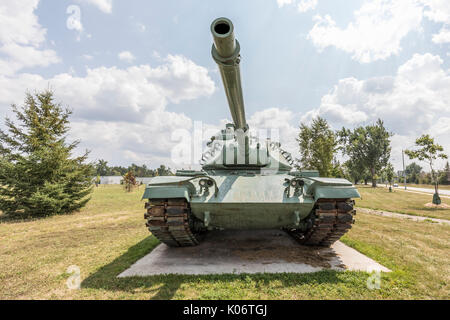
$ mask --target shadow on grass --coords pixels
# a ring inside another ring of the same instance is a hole
[[[281,282],[283,287],[289,287],[304,284],[312,284],[319,285],[324,283],[329,284],[343,283],[347,282],[348,285],[354,285],[355,278],[350,277],[346,277],[344,272],[330,270],[326,270],[313,273],[306,273],[302,274],[294,273],[276,273],[270,274],[266,273],[254,274],[226,274],[204,275],[183,275],[175,274],[140,277],[136,276],[132,277],[118,278],[117,276],[128,268],[138,260],[153,250],[159,243],[155,237],[150,236],[133,246],[129,248],[127,252],[110,263],[102,267],[83,281],[81,285],[82,288],[98,289],[110,291],[124,291],[130,293],[144,293],[149,295],[151,300],[166,299],[172,299],[183,284],[195,286],[201,283],[206,286],[205,290],[211,290],[210,295],[214,298],[221,298],[220,293],[218,297],[215,289],[208,288],[208,284],[216,284],[225,283],[235,281],[244,281],[242,282],[255,281],[257,289],[267,287],[269,283],[274,281]]]

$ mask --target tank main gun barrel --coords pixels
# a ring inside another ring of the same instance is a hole
[[[213,21],[211,25],[211,31],[213,36],[214,42],[212,46],[212,57],[218,65],[224,86],[232,118],[236,129],[241,129],[245,131],[248,129],[246,121],[242,89],[239,62],[240,64],[240,47],[239,43],[234,36],[234,28],[232,22],[226,18],[218,18]]]

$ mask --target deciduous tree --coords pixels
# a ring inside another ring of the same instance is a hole
[[[447,155],[442,151],[444,150],[442,146],[434,142],[434,138],[427,134],[425,134],[420,137],[416,139],[415,144],[418,149],[412,150],[405,150],[405,154],[411,159],[417,159],[420,161],[424,161],[428,163],[430,167],[431,171],[431,176],[433,183],[435,186],[435,195],[433,198],[433,203],[440,204],[440,201],[438,189],[438,179],[434,167],[435,160],[439,159],[448,159]]]
[[[372,182],[372,186],[376,188],[376,176],[377,172],[386,166],[389,160],[391,150],[390,141],[390,137],[392,134],[387,131],[381,119],[378,119],[374,125],[370,125],[363,127],[358,127],[353,130],[343,128],[338,134],[342,145],[342,149],[344,154],[348,155],[351,161],[368,170],[369,170]]]
[[[391,192],[392,188],[392,184],[394,179],[395,174],[393,165],[390,163],[388,163],[386,167],[384,169],[384,173],[386,178],[389,183],[389,189]]]
[[[310,126],[302,123],[300,126],[300,132],[297,139],[300,150],[299,169],[313,169],[318,170],[320,175],[324,177],[332,175],[333,167],[333,161],[337,146],[337,143],[335,134],[330,128],[326,120],[320,117],[313,120]]]
[[[132,171],[128,171],[123,177],[123,182],[125,189],[127,192],[131,192],[134,187],[137,186],[137,182],[135,177]]]

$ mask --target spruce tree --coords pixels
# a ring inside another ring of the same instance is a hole
[[[82,156],[71,156],[79,141],[75,141],[71,143],[66,142],[69,125],[69,117],[72,112],[54,101],[53,93],[48,90],[32,95],[27,93],[23,107],[12,106],[12,110],[17,119],[17,124],[7,117],[5,123],[7,130],[0,130],[0,210],[9,215],[42,216],[69,213],[80,209],[90,200],[89,194],[93,191],[92,179],[93,167],[87,162],[88,150]]]

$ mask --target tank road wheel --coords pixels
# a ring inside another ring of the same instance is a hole
[[[349,199],[345,200],[341,199],[320,199],[316,204],[310,215],[308,223],[308,229],[304,231],[293,229],[285,230],[293,237],[302,244],[307,245],[328,247],[341,238],[351,227],[351,226],[354,221],[353,217],[357,212],[353,209],[354,201]]]
[[[188,202],[184,199],[167,199],[149,200],[145,205],[147,211],[143,217],[147,220],[146,225],[151,233],[160,241],[172,247],[194,246],[198,244],[203,232],[201,223],[191,213],[190,206]]]

